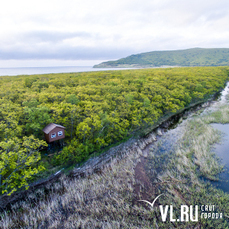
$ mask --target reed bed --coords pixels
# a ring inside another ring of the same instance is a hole
[[[52,229],[61,228],[109,228],[113,229],[120,228],[161,228],[227,228],[228,223],[228,218],[218,221],[201,219],[197,222],[189,222],[183,223],[166,221],[162,223],[158,208],[159,204],[165,205],[172,204],[178,209],[181,204],[185,204],[190,205],[215,203],[219,212],[229,213],[229,195],[221,191],[216,189],[199,178],[204,177],[207,179],[216,180],[218,174],[222,168],[211,146],[215,143],[220,141],[220,133],[212,128],[208,123],[217,122],[229,122],[228,115],[229,109],[228,105],[224,105],[217,110],[204,115],[190,118],[182,122],[179,127],[179,131],[170,135],[165,134],[158,142],[153,145],[148,155],[147,162],[143,166],[153,188],[152,190],[147,189],[147,185],[141,180],[136,179],[136,166],[142,163],[142,158],[144,154],[143,148],[148,144],[147,140],[141,142],[140,147],[131,152],[127,156],[105,168],[101,174],[93,174],[87,177],[71,179],[63,175],[60,182],[52,185],[48,185],[45,189],[38,189],[27,197],[26,200],[18,202],[11,206],[11,211],[1,213],[0,228],[8,229],[29,228],[48,228]],[[144,203],[140,203],[136,200],[143,199],[148,191],[148,201],[152,201],[158,195],[162,193],[165,194],[158,199],[154,209],[152,209]],[[175,217],[179,217],[179,210],[174,210]],[[153,134],[149,136],[152,141],[157,137]],[[168,139],[172,139],[174,144],[168,144]],[[134,189],[139,186],[139,193]]]
[[[1,216],[0,228],[89,228],[150,228],[151,220],[151,212],[132,203],[133,199],[133,188],[136,183],[134,176],[134,168],[139,158],[138,152],[133,152],[128,157],[104,170],[102,174],[94,174],[86,178],[76,179],[71,180],[63,176],[60,183],[57,183],[51,187],[47,187],[50,192],[47,196],[43,190],[38,190],[32,194],[25,200],[12,205],[12,212],[4,212]]]
[[[158,205],[164,205],[172,203],[177,210],[174,213],[178,219],[180,214],[179,207],[181,204],[192,205],[208,205],[214,203],[217,205],[218,211],[223,213],[228,216],[229,210],[228,204],[229,199],[229,195],[221,190],[214,188],[207,180],[218,180],[218,174],[222,171],[223,167],[220,162],[219,158],[215,155],[213,145],[220,142],[222,133],[208,124],[216,122],[219,123],[229,123],[229,108],[228,103],[217,107],[213,110],[209,109],[209,112],[205,112],[203,115],[193,116],[182,122],[179,127],[178,137],[173,133],[167,134],[163,136],[158,143],[153,146],[148,156],[147,171],[152,183],[157,187],[157,193],[165,193],[158,201]],[[180,223],[175,222],[172,224],[169,222],[158,224],[160,228],[191,228],[226,228],[229,222],[226,216],[223,221],[199,219],[198,223],[189,222],[182,226]],[[161,216],[158,209],[154,215],[159,218]],[[171,141],[176,142],[170,148]]]

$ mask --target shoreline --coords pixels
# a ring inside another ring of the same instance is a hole
[[[101,174],[103,169],[110,168],[111,164],[115,164],[124,158],[128,156],[131,151],[136,151],[142,155],[142,151],[148,145],[153,142],[154,142],[156,137],[161,135],[161,128],[167,128],[175,122],[177,122],[181,117],[200,109],[204,107],[210,106],[214,100],[222,90],[221,90],[216,93],[209,99],[204,101],[200,101],[180,110],[173,114],[168,117],[166,116],[157,121],[157,123],[148,128],[144,134],[144,136],[135,138],[133,136],[128,140],[116,146],[112,147],[107,151],[95,157],[91,157],[79,167],[75,168],[71,170],[67,177],[80,179],[81,178],[87,177],[93,174]],[[65,175],[62,169],[47,177],[49,178],[44,178],[31,183],[28,190],[19,191],[9,196],[6,194],[0,196],[0,206],[1,210],[9,209],[9,205],[16,202],[24,199],[32,192],[37,189],[44,188],[48,184],[53,184],[60,181],[61,177]]]

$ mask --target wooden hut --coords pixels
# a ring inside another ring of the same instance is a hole
[[[64,129],[66,128],[62,126],[54,123],[51,123],[49,124],[42,130],[44,133],[46,141],[49,143],[65,138],[65,134]]]

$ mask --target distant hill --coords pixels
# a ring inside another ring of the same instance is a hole
[[[212,49],[204,48],[194,48],[192,49],[183,50],[165,51],[155,51],[144,53],[133,55],[114,61],[110,61],[104,62],[94,66],[94,68],[125,67],[150,67],[173,66],[229,66],[229,48],[210,48]]]

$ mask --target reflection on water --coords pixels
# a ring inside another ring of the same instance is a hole
[[[229,83],[228,81],[227,85],[221,93],[221,97],[220,98],[219,103],[226,103],[227,101],[227,95],[229,92]]]
[[[212,182],[212,184],[216,186],[226,192],[229,192],[229,181],[228,183],[229,175],[229,124],[221,124],[215,123],[210,125],[214,126],[213,127],[223,132],[224,134],[223,138],[221,143],[219,144],[214,145],[214,151],[219,158],[221,159],[222,163],[224,166],[224,170],[219,176],[219,181],[215,182]]]
[[[175,147],[178,141],[182,134],[183,129],[182,128],[186,121],[183,116],[181,119],[174,120],[174,123],[168,127],[165,131],[163,136],[158,137],[158,142],[154,144],[154,143],[147,147],[152,149],[151,150],[155,156],[155,157],[149,156],[149,164],[153,164],[152,160],[157,160],[154,158],[157,156],[161,157],[160,161],[160,165],[158,169],[153,168],[155,169],[151,171],[152,178],[153,176],[152,171],[157,171],[157,174],[161,170],[166,169],[167,162],[170,158],[171,154],[173,154]],[[212,127],[217,129],[224,133],[221,143],[214,145],[214,151],[221,161],[224,166],[223,172],[219,174],[219,181],[210,181],[214,186],[221,189],[225,192],[229,193],[229,124],[220,124],[214,123],[216,124],[211,124]],[[216,110],[220,109],[220,105],[223,105],[227,103],[227,97],[229,93],[229,82],[223,91],[221,92],[221,96],[213,104],[213,105],[207,108],[199,115],[202,116],[210,111],[210,113]],[[192,119],[192,114],[198,114],[194,112],[189,116],[188,114],[189,120]],[[202,179],[206,181],[208,179]]]
[[[117,70],[136,69],[138,68],[94,68],[91,66],[66,66],[60,67],[62,66],[58,67],[31,67],[11,68],[0,68],[0,76],[7,76],[26,75],[42,74],[61,73],[68,73],[81,72],[100,71]]]

